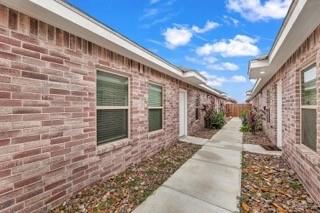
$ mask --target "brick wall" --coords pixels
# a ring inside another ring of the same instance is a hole
[[[277,116],[276,110],[277,104],[276,97],[277,99],[276,85],[279,80],[282,80],[282,101],[283,103],[282,108],[283,122],[282,120],[283,136],[283,155],[287,160],[291,166],[298,174],[306,188],[313,198],[320,204],[320,133],[318,130],[317,141],[317,152],[313,151],[300,143],[300,79],[301,71],[311,64],[316,62],[317,68],[317,75],[320,76],[320,25],[315,30],[301,46],[296,51],[257,95],[252,102],[254,105],[260,109],[267,105],[266,100],[266,94],[269,89],[270,93],[270,109],[271,113],[270,124],[265,121],[263,122],[264,130],[274,144],[276,144],[277,126],[276,120]],[[317,118],[317,129],[320,130],[320,106],[318,103]],[[320,88],[320,78],[318,77],[317,80],[317,87]],[[319,104],[320,96],[319,89],[318,92],[317,97]]]
[[[204,118],[205,114],[204,113],[201,109],[203,108],[203,105],[212,104],[212,103],[217,104],[218,100],[223,100],[198,90],[190,89],[187,90],[188,94],[187,96],[188,104],[188,134],[192,134],[197,131],[204,127]],[[200,99],[199,112],[199,117],[200,118],[196,119],[196,99],[198,98]],[[219,108],[218,104],[215,109],[219,109]]]
[[[16,212],[24,210],[26,212],[45,211],[59,204],[85,186],[123,171],[128,165],[138,162],[143,158],[154,154],[164,147],[177,141],[178,131],[178,89],[183,88],[188,90],[189,98],[188,102],[189,132],[195,131],[203,126],[203,115],[195,122],[195,106],[192,94],[199,94],[202,102],[207,102],[215,97],[171,77],[165,75],[130,59],[98,46],[91,42],[20,13],[0,5],[0,190],[0,212]],[[108,70],[128,76],[131,82],[130,95],[131,108],[130,123],[135,127],[130,129],[131,138],[100,146],[96,146],[96,83],[96,69]],[[148,108],[147,97],[149,80],[164,85],[164,125],[163,130],[148,134]]]

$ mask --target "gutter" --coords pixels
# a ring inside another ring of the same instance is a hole
[[[291,4],[286,16],[278,33],[274,41],[271,49],[266,57],[262,57],[254,59],[249,62],[248,71],[250,78],[259,79],[253,87],[252,92],[250,99],[256,96],[259,92],[268,82],[280,69],[283,64],[288,60],[310,35],[320,24],[320,0],[293,0],[292,4]]]
[[[177,66],[171,63],[158,55],[154,54],[154,53],[147,49],[130,39],[126,36],[118,32],[114,29],[107,25],[101,22],[89,14],[72,4],[67,1],[61,0],[53,0],[60,4],[64,6],[81,16],[91,21],[97,25],[101,27],[111,33],[118,37],[119,37],[137,48],[147,53],[151,56],[156,58],[159,60],[160,60],[173,68],[177,70],[180,70]],[[31,0],[29,1],[36,2],[40,0],[38,0]]]
[[[78,35],[85,39],[133,60],[138,61],[143,64],[150,67],[155,70],[187,83],[198,88],[202,89],[202,84],[207,84],[206,79],[200,74],[194,71],[186,73],[176,66],[157,55],[139,45],[128,38],[113,30],[87,14],[74,7],[70,4],[61,0],[16,0],[14,1],[0,0],[0,4],[6,5],[8,7],[19,11],[44,22],[67,31],[73,34]],[[213,90],[212,94],[217,95],[217,93]]]

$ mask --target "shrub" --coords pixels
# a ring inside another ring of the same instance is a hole
[[[204,110],[204,118],[205,124],[205,128],[212,128],[212,124],[211,119],[212,121],[212,116],[215,110],[214,108],[215,104],[214,101],[211,101],[211,104],[203,104],[202,109],[203,112]]]
[[[242,111],[240,114],[240,118],[242,122],[242,124],[243,126],[248,125],[248,111]]]
[[[240,116],[240,117],[242,121],[242,126],[240,130],[240,131],[245,132],[252,132],[254,135],[257,131],[261,131],[262,129],[262,127],[263,113],[258,111],[257,108],[253,108],[251,111],[247,112],[242,112]]]
[[[225,116],[223,112],[219,112],[215,111],[214,112],[212,116],[212,119],[211,123],[212,127],[216,129],[220,129],[224,126],[225,122]]]
[[[204,114],[205,128],[208,128],[213,129],[213,128],[217,129],[221,129],[225,123],[225,115],[223,111],[219,112],[214,108],[215,104],[213,100],[210,104],[205,104],[203,105],[201,110],[204,111]]]
[[[248,117],[248,125],[250,128],[250,130],[254,135],[257,131],[261,131],[262,129],[262,124],[263,114],[259,113],[257,109],[255,107],[253,110],[249,112]]]
[[[250,128],[248,124],[244,125],[242,125],[240,129],[241,132],[250,132]]]

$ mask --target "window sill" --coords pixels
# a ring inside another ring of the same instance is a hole
[[[98,155],[106,153],[123,147],[127,146],[131,144],[131,139],[127,138],[123,138],[125,139],[122,139],[107,143],[103,144],[97,145],[97,153]]]
[[[162,135],[164,133],[164,129],[158,129],[160,130],[151,131],[153,132],[148,132],[148,139],[151,138],[152,138]]]

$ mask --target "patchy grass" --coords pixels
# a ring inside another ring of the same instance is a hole
[[[255,154],[244,152],[243,155],[242,174],[241,207],[242,212],[264,212],[268,213],[277,212],[283,213],[286,212],[292,212],[296,213],[303,212],[311,213],[316,212],[320,212],[320,207],[317,206],[308,194],[299,180],[296,174],[286,163],[281,157],[268,155]]]
[[[64,212],[88,212],[92,213],[101,212],[119,212],[123,213],[127,212],[131,212],[141,203],[183,164],[187,160],[198,150],[202,147],[201,146],[192,144],[182,143],[175,143],[166,149],[161,151],[153,156],[144,160],[138,164],[130,166],[127,170],[117,175],[112,177],[107,180],[86,188],[74,196],[66,202],[52,211],[53,213]]]

